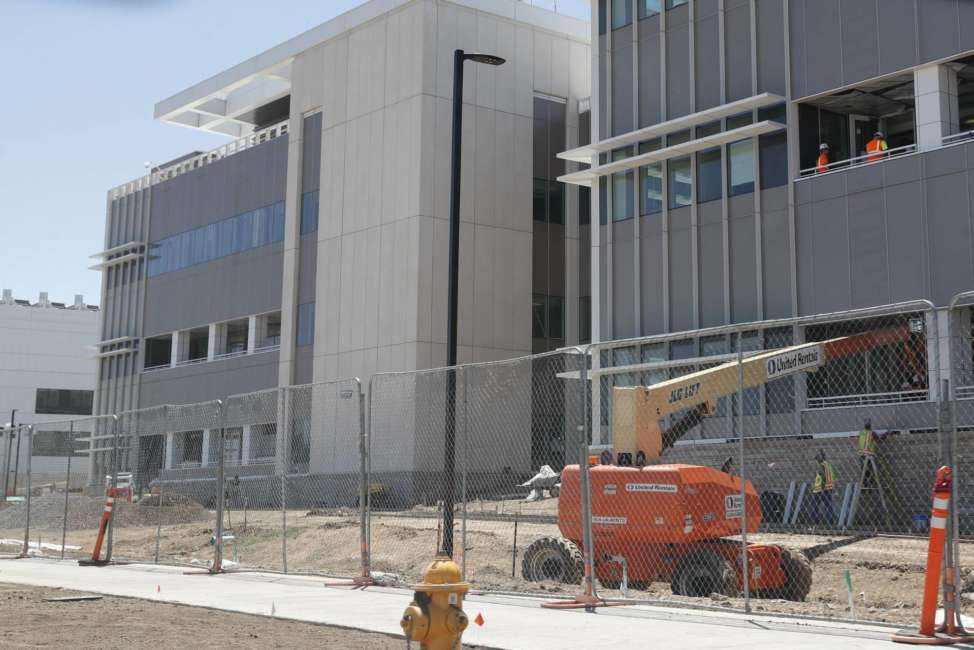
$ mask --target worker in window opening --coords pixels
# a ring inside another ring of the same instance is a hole
[[[828,143],[821,143],[819,149],[820,153],[817,160],[816,167],[816,173],[823,173],[828,171],[828,166],[830,162],[830,149]]]
[[[867,155],[867,161],[872,162],[882,159],[889,148],[882,132],[877,130],[874,135],[873,139],[868,142],[866,147]]]
[[[811,508],[811,520],[814,525],[822,525],[824,516],[824,526],[832,526],[834,522],[833,498],[835,487],[835,470],[832,464],[826,460],[824,450],[819,450],[815,458],[818,464],[812,491]]]

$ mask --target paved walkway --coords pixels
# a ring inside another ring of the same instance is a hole
[[[542,610],[537,599],[499,596],[471,596],[464,609],[472,619],[481,613],[485,620],[483,628],[473,625],[464,636],[464,642],[505,650],[564,650],[572,648],[626,649],[664,644],[668,650],[745,649],[831,650],[891,648],[887,628],[722,613],[698,612],[651,606],[604,608],[594,613]],[[327,579],[254,573],[235,573],[214,577],[179,568],[148,565],[129,565],[101,568],[81,567],[73,563],[39,559],[0,560],[0,582],[68,588],[104,594],[189,605],[347,627],[376,632],[400,635],[398,621],[412,594],[407,590],[376,587],[361,589],[327,585]]]

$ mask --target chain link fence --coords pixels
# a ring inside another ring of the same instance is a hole
[[[937,311],[920,302],[810,318],[772,321],[598,344],[505,361],[371,376],[366,391],[357,379],[265,390],[219,400],[22,427],[0,441],[10,489],[0,516],[0,552],[37,554],[74,559],[91,556],[107,488],[115,486],[118,500],[108,545],[113,559],[198,566],[210,570],[252,570],[370,578],[384,584],[412,585],[437,551],[451,548],[467,580],[480,590],[679,604],[906,623],[916,618],[926,557],[931,481],[941,463],[955,466],[957,554],[963,560],[974,525],[969,500],[974,408],[971,300]],[[17,439],[30,451],[17,457]]]

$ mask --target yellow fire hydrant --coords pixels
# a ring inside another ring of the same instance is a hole
[[[461,573],[457,564],[449,556],[439,555],[425,568],[422,582],[414,586],[414,600],[404,611],[400,624],[407,639],[420,642],[422,648],[428,650],[458,650],[463,632],[469,624],[468,618],[462,610],[463,600],[470,587],[469,583],[461,582]]]

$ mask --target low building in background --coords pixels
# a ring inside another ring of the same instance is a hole
[[[51,301],[46,292],[41,292],[37,301],[15,298],[11,289],[3,289],[0,310],[0,425],[9,425],[13,409],[14,424],[27,424],[71,419],[77,416],[91,415],[97,367],[92,346],[100,339],[99,327],[100,315],[97,306],[84,304],[83,295],[75,295],[72,303]],[[33,465],[35,483],[63,478],[68,456],[74,451],[67,436],[45,434],[35,437]],[[7,482],[9,491],[13,491],[15,471],[19,471],[21,488],[29,449],[26,438],[19,440],[19,463],[17,435],[5,427],[0,443],[0,476],[6,467],[10,473]]]

